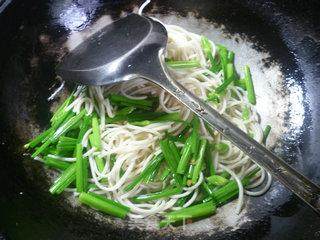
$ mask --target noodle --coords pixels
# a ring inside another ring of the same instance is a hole
[[[52,161],[60,160],[56,164],[61,171],[70,167],[86,171],[78,172],[76,183],[80,185],[82,178],[81,174],[86,175],[85,181],[95,185],[89,187],[89,191],[104,196],[121,204],[130,209],[129,218],[142,218],[172,210],[177,210],[191,206],[200,201],[205,201],[203,192],[200,187],[206,184],[208,175],[202,169],[202,162],[194,164],[195,160],[191,158],[189,165],[190,169],[198,167],[196,172],[191,179],[185,175],[183,186],[178,180],[178,175],[172,167],[157,161],[155,176],[149,181],[142,180],[136,184],[131,185],[158,157],[163,155],[167,159],[160,141],[170,136],[174,138],[184,131],[183,136],[190,135],[189,129],[184,128],[195,118],[192,112],[181,104],[172,96],[156,85],[144,79],[137,79],[133,81],[111,86],[78,86],[72,97],[64,106],[58,116],[70,116],[77,119],[71,129],[76,128],[82,133],[77,133],[78,139],[63,135],[62,127],[50,129],[49,134],[54,130],[58,133],[60,142],[56,143],[57,138],[51,141],[42,138],[33,141],[33,148],[40,142],[44,143],[33,156],[38,161],[46,163],[46,158]],[[247,93],[240,87],[232,83],[219,96],[219,101],[215,102],[208,100],[208,95],[223,83],[225,74],[223,70],[217,71],[208,70],[211,63],[205,55],[201,41],[201,36],[174,25],[165,25],[168,33],[168,40],[165,58],[175,61],[198,61],[196,66],[185,68],[167,68],[173,79],[183,85],[190,91],[208,104],[250,136],[260,143],[264,142],[264,135],[260,123],[260,117],[252,104],[248,100]],[[263,194],[269,189],[272,179],[270,174],[256,164],[247,156],[218,132],[208,127],[204,122],[199,120],[199,133],[204,144],[201,151],[193,150],[192,157],[203,159],[207,153],[206,160],[206,167],[211,164],[218,175],[224,173],[231,176],[231,181],[223,179],[233,184],[233,194],[238,187],[238,198],[235,211],[239,214],[244,204],[244,194],[255,196]],[[113,121],[123,109],[130,111],[130,107],[122,107],[114,103],[110,96],[116,96],[131,102],[149,103],[149,99],[158,99],[159,103],[156,107],[154,114],[179,115],[179,121],[168,120],[162,121],[149,121],[145,124],[125,120]],[[49,151],[43,159],[37,155],[52,143],[56,145],[55,151],[59,153],[58,145],[62,143],[62,138],[65,142],[65,146],[73,142],[76,147],[71,147],[72,157],[56,154]],[[144,202],[135,201],[139,196],[162,191],[168,188],[172,192],[168,197],[150,198]],[[92,119],[92,128],[88,125],[83,129],[78,125],[80,117],[84,118],[81,124],[85,122],[89,115]],[[214,43],[207,40],[213,57],[218,50]],[[84,158],[88,160],[90,172],[89,180],[87,176],[87,166],[83,167]],[[186,145],[182,142],[176,141],[176,153]],[[211,144],[217,146],[223,146],[222,151],[206,146],[207,141]],[[254,171],[246,186],[243,180]],[[93,144],[92,137],[98,137],[99,145]],[[150,1],[146,1],[139,10],[140,15],[143,9]],[[74,197],[79,195],[72,189],[68,188],[67,191],[74,192]],[[77,185],[77,192],[85,191],[85,187],[79,190]],[[243,118],[244,108],[248,116]],[[209,196],[212,203],[212,193],[204,196]],[[164,174],[169,169],[170,176]],[[159,175],[166,175],[162,180]],[[192,131],[197,132],[193,126]],[[70,183],[65,185],[63,189],[67,187]]]
[[[92,176],[91,181],[99,188],[93,192],[107,195],[131,209],[131,218],[143,218],[170,209],[179,209],[173,206],[177,200],[192,194],[192,196],[182,207],[190,206],[197,199],[199,186],[203,179],[202,173],[196,184],[190,187],[185,187],[183,193],[150,203],[142,204],[134,203],[131,198],[145,192],[163,189],[162,183],[156,183],[139,185],[127,193],[124,189],[133,179],[139,175],[151,160],[153,156],[159,153],[159,142],[165,135],[165,131],[176,135],[181,132],[183,127],[182,123],[166,122],[153,123],[142,127],[133,125],[129,123],[119,124],[106,124],[104,116],[115,117],[116,109],[112,106],[106,96],[111,92],[121,94],[132,99],[144,99],[151,94],[159,97],[159,110],[169,113],[178,112],[183,120],[190,120],[193,116],[192,112],[183,106],[164,90],[143,79],[137,80],[111,87],[79,87],[74,95],[75,99],[66,110],[72,109],[77,115],[84,106],[89,115],[94,111],[99,115],[102,144],[102,150],[97,152],[95,148],[88,149],[88,138],[93,129],[88,130],[83,137],[82,144],[88,150],[83,156],[89,156],[90,167]],[[186,87],[200,98],[206,100],[208,92],[222,83],[222,72],[215,74],[207,70],[207,63],[200,45],[201,36],[187,31],[177,26],[171,25],[166,25],[168,33],[168,40],[166,58],[178,60],[187,60],[196,59],[201,63],[201,67],[189,69],[170,70],[172,77]],[[228,152],[222,155],[216,152],[213,153],[213,159],[217,172],[227,171],[238,184],[239,194],[236,212],[239,213],[243,205],[243,197],[245,193],[252,196],[263,194],[271,185],[271,176],[261,169],[261,176],[248,188],[257,187],[267,181],[266,185],[259,191],[255,192],[244,190],[240,179],[244,173],[256,165],[237,148],[217,132],[214,132],[215,136],[211,136],[201,120],[201,135],[208,140],[227,144],[229,148]],[[251,133],[258,142],[262,142],[262,129],[258,121],[259,117],[253,106],[248,101],[243,90],[236,86],[229,86],[219,105],[210,104],[245,132]],[[94,155],[103,158],[106,164],[102,172],[98,170],[97,164],[93,157]],[[250,117],[247,121],[243,121],[241,117],[242,108],[249,105]],[[111,167],[110,158],[113,153],[117,156],[115,163]],[[60,158],[65,161],[73,161],[73,159]],[[212,42],[213,53],[215,53],[215,46]],[[230,96],[236,94],[236,99]],[[164,185],[171,185],[167,181]]]

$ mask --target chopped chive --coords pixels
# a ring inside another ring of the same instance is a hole
[[[79,201],[83,204],[85,204],[93,208],[113,216],[121,218],[125,218],[130,210],[126,207],[122,205],[121,206],[120,208],[120,204],[113,201],[102,196],[97,196],[91,193],[86,193],[82,192],[79,196]]]
[[[131,113],[135,110],[137,109],[133,106],[128,106],[130,107],[125,107],[119,110],[118,110],[116,114],[119,115],[127,115]]]
[[[49,167],[61,170],[65,170],[71,165],[70,163],[59,160],[58,159],[47,156],[45,157],[44,158],[44,164]]]
[[[263,133],[263,139],[262,141],[265,145],[266,143],[266,141],[268,137],[271,130],[271,126],[269,125],[267,125],[264,130]]]
[[[176,203],[176,206],[181,207],[184,205],[187,199],[187,197],[181,197],[183,198],[179,198]]]
[[[94,157],[94,158],[97,165],[97,167],[98,171],[102,172],[104,169],[105,165],[104,161],[101,157],[97,156]]]
[[[212,156],[212,145],[210,144],[208,144],[205,155],[205,163],[207,167],[207,171],[209,176],[213,175],[215,174],[215,170],[213,161]]]
[[[60,153],[74,151],[75,148],[77,143],[77,139],[63,136],[62,135],[59,139],[59,140],[56,147],[57,149],[58,154]]]
[[[64,112],[55,122],[51,127],[39,135],[34,139],[28,143],[23,147],[28,148],[30,147],[33,148],[42,142],[43,143],[47,141],[50,137],[52,137],[57,128],[64,122],[62,121],[69,120],[73,115],[73,113]]]
[[[209,177],[207,177],[207,181],[212,184],[218,186],[222,186],[226,185],[229,181],[229,180],[221,176],[217,175],[213,175]]]
[[[236,181],[234,180],[230,180],[226,185],[218,189],[212,193],[212,196],[214,200],[217,204],[221,206],[222,205],[234,198],[238,193],[238,186]],[[260,170],[257,168],[250,173],[245,176],[241,181],[243,185],[243,186],[247,186],[250,182],[251,178]]]
[[[201,46],[204,53],[207,58],[208,58],[208,56],[211,52],[212,54],[212,46],[208,38],[203,36],[201,36]]]
[[[77,143],[83,142],[82,141],[83,137],[89,128],[91,121],[91,117],[85,115],[81,124],[80,127],[79,133],[77,139]]]
[[[192,183],[195,184],[197,181],[199,177],[202,167],[204,159],[205,151],[206,151],[207,141],[206,139],[201,139],[200,144],[200,149],[197,158],[193,173],[192,179]]]
[[[226,66],[226,75],[227,77],[225,81],[219,86],[215,89],[215,93],[220,94],[235,80],[235,72],[234,65],[232,63],[228,63]]]
[[[234,59],[235,55],[233,51],[228,51],[228,53],[227,58],[229,63],[234,63]]]
[[[122,106],[139,108],[140,109],[151,110],[154,106],[156,102],[155,99],[150,99],[152,98],[146,99],[132,99],[122,95],[114,94],[110,94],[108,97],[110,101],[113,105],[117,105]]]
[[[153,182],[158,174],[160,168],[161,162],[159,162],[156,166],[155,168],[151,173],[146,179],[143,180],[147,183]]]
[[[245,80],[247,92],[248,99],[251,104],[255,105],[256,103],[256,98],[255,94],[254,87],[250,70],[249,66],[245,66],[244,70],[245,72]]]
[[[26,148],[26,149],[30,147],[30,148],[34,148],[35,147],[45,139],[48,135],[52,135],[52,134],[54,131],[54,129],[50,128],[40,134],[35,138],[23,146]]]
[[[166,178],[167,180],[167,178],[170,174],[170,169],[166,168],[165,168],[160,178],[160,181],[164,181]]]
[[[206,182],[207,181],[203,181],[201,184],[203,190],[206,195],[207,196],[211,196],[213,192],[212,190]]]
[[[129,184],[125,187],[125,191],[129,191],[131,190],[142,181],[152,174],[152,173],[157,166],[157,164],[161,162],[164,159],[163,154],[159,154],[155,156],[154,156],[152,160],[147,165],[143,171]]]
[[[213,201],[207,201],[209,202],[199,204],[178,210],[170,212],[165,214],[165,219],[160,222],[158,226],[163,227],[170,225],[169,224],[181,222],[184,220],[189,219],[195,219],[204,217],[210,215],[214,214],[216,210],[216,207]]]
[[[200,121],[198,117],[194,117],[193,121],[192,119],[192,124],[193,128],[192,132],[190,136],[191,140],[191,150],[194,155],[197,154],[198,151],[200,138],[199,133],[200,125]]]
[[[220,154],[222,155],[227,153],[229,151],[229,147],[228,144],[221,142],[217,144],[214,144],[214,151],[216,151]]]
[[[178,165],[173,154],[169,144],[169,140],[167,139],[163,139],[165,140],[160,141],[160,146],[165,159],[168,165],[168,166],[173,174],[173,176],[177,184],[180,185],[182,184],[182,179],[180,175],[174,173],[177,173],[177,165]],[[180,161],[179,164],[181,161],[180,159]]]
[[[226,179],[230,179],[231,175],[226,171],[224,171],[220,173],[219,176],[220,176]]]
[[[194,164],[190,164],[189,167],[187,174],[187,178],[190,179],[192,179],[193,174],[195,165]]]
[[[177,168],[177,173],[182,174],[186,173],[185,172],[189,161],[192,153],[191,146],[191,137],[189,137],[186,142],[182,149],[182,155]]]
[[[235,85],[240,87],[244,90],[246,90],[246,83],[245,79],[236,79],[234,82]]]
[[[58,138],[67,132],[76,124],[82,119],[85,114],[85,110],[82,110],[80,113],[72,117],[57,129],[55,133],[53,135],[51,141],[52,142],[56,141]]]
[[[57,179],[51,187],[50,186],[49,192],[52,194],[59,194],[63,192],[65,188],[66,188],[75,180],[76,170],[76,165],[77,164],[73,163],[64,171],[62,173]]]
[[[250,114],[249,107],[247,106],[245,106],[242,111],[242,119],[245,121],[249,120],[250,116]]]
[[[76,188],[79,193],[86,191],[87,187],[88,179],[88,161],[84,158],[82,154],[83,150],[82,144],[78,143],[76,147]]]
[[[227,72],[228,56],[228,52],[227,48],[221,45],[217,45],[220,58],[220,60],[223,72],[224,80],[225,82],[227,79]]]
[[[53,125],[55,121],[60,117],[62,113],[69,104],[73,98],[73,94],[71,94],[59,107],[55,112],[50,120]]]
[[[217,95],[217,93],[213,91],[209,93],[207,97],[207,99],[211,102],[216,103],[220,103],[220,97],[218,93]]]
[[[177,166],[179,162],[181,157],[180,153],[175,143],[174,142],[169,140],[169,147],[171,151],[174,161],[175,160],[176,164]]]
[[[152,201],[160,199],[181,193],[182,192],[182,188],[178,187],[169,187],[164,189],[161,191],[147,194],[136,196],[138,197],[133,197],[132,200],[137,203],[149,201]]]
[[[92,119],[92,146],[96,148],[99,152],[100,151],[102,146],[101,146],[100,129],[100,128],[97,117],[95,115]]]
[[[201,66],[199,61],[197,60],[190,60],[188,61],[168,61],[166,62],[167,66],[168,66],[175,69],[192,68],[199,67]]]

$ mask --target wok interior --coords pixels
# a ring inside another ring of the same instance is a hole
[[[46,127],[49,121],[50,109],[59,99],[54,102],[48,102],[47,98],[53,90],[55,79],[54,67],[58,59],[70,49],[74,42],[82,41],[92,29],[100,27],[119,15],[119,9],[133,10],[135,5],[111,6],[100,5],[96,2],[100,14],[86,15],[88,19],[82,22],[74,22],[82,17],[75,18],[77,11],[76,6],[70,5],[63,10],[60,3],[52,3],[49,24],[56,27],[49,31],[40,26],[34,27],[34,23],[26,24],[19,33],[20,38],[13,42],[20,47],[9,53],[10,57],[3,75],[2,90],[2,102],[3,134],[6,140],[7,147],[2,155],[2,159],[11,159],[3,162],[1,176],[10,178],[10,183],[5,188],[7,194],[3,200],[11,199],[11,203],[6,203],[2,206],[3,214],[12,218],[6,224],[19,221],[25,226],[34,226],[39,232],[39,236],[53,234],[56,229],[65,229],[60,233],[73,239],[83,234],[97,239],[103,236],[143,238],[146,233],[158,238],[164,235],[187,236],[202,235],[208,237],[213,235],[217,238],[224,236],[232,237],[238,235],[265,233],[271,223],[270,216],[286,206],[295,206],[295,201],[290,200],[290,193],[275,181],[269,192],[261,197],[249,199],[245,208],[238,217],[232,210],[232,203],[227,205],[214,216],[183,228],[158,230],[155,219],[124,221],[107,217],[78,206],[68,194],[56,198],[49,195],[47,190],[51,183],[54,172],[45,170],[26,155],[21,165],[22,144]],[[315,176],[315,168],[309,167],[314,163],[303,160],[307,158],[316,161],[308,156],[305,148],[310,138],[311,113],[305,100],[307,88],[301,78],[301,70],[281,39],[271,34],[272,28],[247,8],[242,6],[232,8],[235,18],[249,16],[255,20],[255,24],[261,24],[266,29],[266,35],[249,24],[222,17],[230,5],[211,4],[206,1],[200,1],[207,4],[195,7],[171,2],[163,5],[159,2],[153,5],[149,13],[167,23],[179,25],[193,32],[206,35],[215,42],[224,44],[236,53],[236,62],[237,68],[247,63],[253,68],[253,76],[258,98],[257,110],[261,115],[262,123],[272,124],[273,130],[269,144],[281,156],[292,163],[298,168],[311,176]],[[285,62],[279,53],[287,55]],[[11,233],[15,228],[8,225]],[[59,28],[65,29],[61,32],[56,32]],[[83,8],[78,8],[80,16]],[[48,224],[53,227],[46,230]],[[43,219],[40,223],[35,219]],[[89,7],[94,8],[94,2]],[[45,18],[40,21],[49,21]],[[220,12],[215,8],[220,7]],[[192,14],[191,9],[195,10]]]

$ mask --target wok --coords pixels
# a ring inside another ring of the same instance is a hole
[[[320,239],[320,224],[318,216],[300,202],[278,182],[274,181],[269,192],[262,196],[249,198],[245,208],[238,217],[234,212],[231,203],[220,210],[215,216],[184,227],[161,229],[157,229],[153,218],[138,221],[114,219],[78,205],[68,193],[57,197],[49,194],[48,189],[55,173],[44,169],[40,163],[31,160],[22,147],[24,143],[49,125],[50,109],[62,99],[66,89],[53,100],[46,100],[60,83],[55,74],[55,66],[62,56],[84,39],[106,24],[130,12],[137,10],[143,1],[56,0],[28,1],[0,0],[0,140],[0,239],[266,239]],[[320,5],[317,1],[287,1],[257,0],[253,1],[209,0],[158,0],[151,3],[146,9],[147,14],[158,17],[164,22],[182,26],[191,31],[206,35],[217,43],[222,43],[236,52],[236,65],[241,66],[247,63],[252,67],[258,99],[257,109],[261,113],[262,123],[272,123],[273,129],[269,145],[274,151],[300,171],[319,184],[320,130],[320,98],[319,94],[320,82],[320,19],[319,15]]]

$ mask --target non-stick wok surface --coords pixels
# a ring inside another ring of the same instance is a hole
[[[48,125],[51,107],[58,102],[59,98],[52,101],[46,100],[58,85],[54,70],[56,63],[78,42],[100,26],[137,9],[143,1],[101,0],[37,0],[23,1],[6,0],[0,2],[0,179],[0,239],[158,239],[162,238],[207,239],[320,239],[320,218],[296,199],[275,180],[268,193],[263,196],[249,199],[246,207],[239,217],[226,208],[211,218],[189,225],[185,228],[157,230],[148,219],[140,222],[124,221],[111,218],[77,205],[68,194],[56,197],[49,194],[50,176],[54,174],[43,169],[40,163],[33,161],[24,153],[23,144],[29,139]],[[258,97],[258,109],[265,121],[273,123],[275,127],[270,147],[278,154],[316,182],[320,183],[320,125],[320,27],[320,4],[316,1],[286,1],[174,0],[162,1],[151,2],[145,12],[158,17],[166,23],[181,25],[191,31],[207,35],[215,41],[225,44],[236,52],[240,65],[245,62],[253,65]]]

